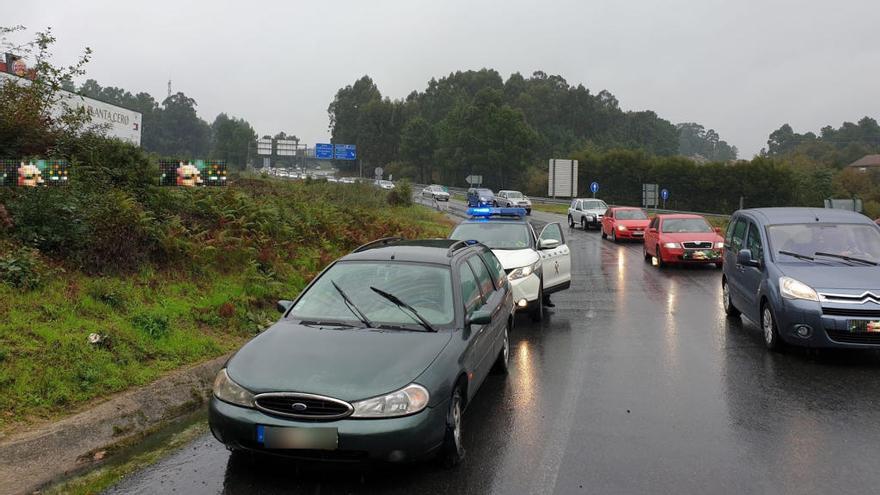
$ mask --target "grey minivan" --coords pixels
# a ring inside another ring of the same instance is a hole
[[[841,210],[805,208],[765,208],[738,211],[733,215],[726,234],[722,285],[724,309],[730,317],[743,316],[760,324],[766,346],[777,351],[786,344],[830,348],[880,348],[880,228],[862,214]]]

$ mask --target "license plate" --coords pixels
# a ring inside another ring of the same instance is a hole
[[[297,449],[320,450],[336,450],[338,446],[338,432],[336,428],[310,428],[288,427],[277,427],[261,425],[256,426],[256,438],[258,443],[269,449]]]
[[[694,251],[690,252],[686,252],[684,255],[684,259],[701,260],[713,259],[717,256],[714,251]]]
[[[849,331],[853,333],[880,333],[880,321],[858,320],[849,320],[848,325]]]
[[[635,231],[631,234],[633,234],[633,236],[643,236],[644,234],[644,232],[642,231]]]

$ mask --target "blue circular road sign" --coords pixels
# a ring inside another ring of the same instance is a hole
[[[668,200],[669,196],[669,191],[665,188],[661,190],[660,195],[661,193],[661,197],[664,201]]]
[[[597,181],[596,183],[595,181],[590,184],[590,189],[593,194],[597,193],[599,189],[599,185]]]

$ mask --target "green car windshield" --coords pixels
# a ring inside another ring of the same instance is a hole
[[[385,325],[421,328],[420,324],[409,313],[375,292],[371,287],[390,293],[411,306],[434,327],[451,326],[454,320],[454,311],[450,270],[446,267],[400,262],[370,262],[351,261],[336,263],[322,275],[296,303],[288,317],[297,320],[324,322],[341,322],[356,326],[361,324],[355,313],[359,309],[376,328]],[[334,287],[333,282],[343,290],[356,308],[349,308],[340,292]]]

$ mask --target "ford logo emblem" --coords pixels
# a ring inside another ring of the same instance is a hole
[[[307,405],[303,403],[298,402],[291,405],[291,408],[295,411],[301,412],[306,410],[307,409]]]

